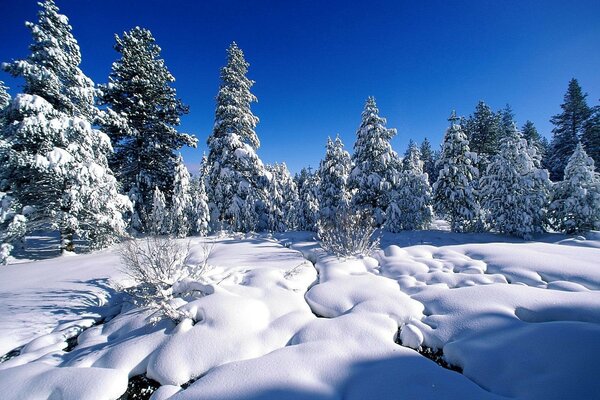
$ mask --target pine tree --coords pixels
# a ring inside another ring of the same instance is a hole
[[[36,230],[59,230],[61,237],[61,250],[73,251],[75,235],[88,240],[91,248],[102,247],[114,242],[126,232],[122,215],[131,205],[125,197],[118,194],[117,183],[108,166],[107,157],[112,150],[109,138],[103,133],[93,128],[93,124],[104,115],[94,105],[95,90],[92,81],[79,70],[81,55],[67,18],[60,13],[52,0],[40,4],[39,23],[27,23],[32,32],[34,42],[30,47],[32,54],[26,59],[3,64],[3,68],[14,76],[25,79],[24,93],[18,94],[5,111],[6,123],[0,133],[0,159],[3,165],[0,180],[11,193],[17,211],[26,215],[24,233]]]
[[[409,144],[408,142],[407,148],[402,159],[402,169],[403,171],[409,168],[410,164],[415,160],[410,160],[410,158],[414,151],[417,147],[416,143],[411,139],[409,139]]]
[[[561,105],[562,112],[552,117],[550,122],[554,125],[549,158],[550,176],[553,181],[561,180],[568,160],[573,153],[588,121],[591,115],[591,111],[586,102],[587,94],[584,94],[577,80],[573,78],[569,83],[567,91],[564,97],[564,101]]]
[[[318,171],[319,189],[319,211],[320,221],[329,223],[335,221],[337,213],[349,206],[351,196],[347,186],[348,177],[351,169],[351,158],[347,151],[344,150],[344,146],[339,136],[334,140],[328,137],[325,156],[321,163]]]
[[[310,171],[310,168],[303,168],[295,179],[299,194],[298,221],[298,229],[306,231],[316,231],[316,225],[319,218],[319,207],[318,194],[319,182],[317,174]]]
[[[552,193],[552,202],[549,208],[549,218],[555,229],[568,233],[582,232],[594,229],[600,229],[600,175],[594,171],[594,160],[587,155],[581,143],[579,142],[564,171],[564,180],[555,184]]]
[[[170,224],[169,222],[170,216],[166,206],[166,202],[165,197],[161,190],[156,186],[153,192],[153,199],[151,211],[147,219],[147,228],[148,232],[154,235],[166,235],[170,233],[169,230]]]
[[[499,154],[495,156],[481,179],[480,190],[483,201],[483,205],[489,213],[489,222],[496,231],[521,237],[528,238],[534,233],[542,232],[548,200],[550,184],[547,171],[537,167],[527,143],[513,124],[512,132],[502,139]]]
[[[426,137],[421,144],[420,151],[421,156],[421,160],[423,163],[423,170],[428,176],[428,180],[431,185],[435,181],[437,177],[436,173],[437,171],[435,167],[436,155],[432,149],[431,144]]]
[[[587,122],[585,123],[583,132],[581,136],[581,141],[588,155],[593,159],[596,166],[600,165],[600,106],[594,107],[591,115]]]
[[[114,156],[110,158],[110,163],[126,193],[130,193],[135,200],[135,219],[148,214],[152,204],[154,187],[158,187],[170,200],[173,192],[173,182],[177,157],[176,151],[183,146],[195,147],[197,141],[193,136],[177,131],[181,116],[188,113],[188,108],[176,97],[176,90],[171,86],[175,79],[165,65],[164,60],[160,58],[160,48],[149,30],[136,27],[129,32],[123,33],[122,37],[115,35],[116,42],[115,49],[122,57],[113,63],[108,84],[103,87],[102,101],[111,109],[103,125],[115,147]],[[140,225],[139,230],[144,231],[144,227]]]
[[[31,53],[27,59],[2,64],[3,69],[15,77],[23,77],[25,81],[23,92],[27,94],[41,97],[51,104],[54,109],[65,114],[80,117],[86,120],[91,120],[99,114],[95,104],[95,97],[97,92],[92,81],[79,68],[82,59],[79,46],[71,31],[72,29],[66,16],[59,13],[58,8],[53,0],[47,0],[38,4],[42,8],[38,13],[38,23],[26,22],[26,26],[30,29],[33,37],[33,42],[29,47]]]
[[[497,113],[497,117],[499,122],[499,130],[498,143],[505,137],[510,135],[512,131],[513,125],[516,124],[514,112],[509,104],[506,104],[504,108]]]
[[[392,232],[397,232],[401,230],[408,230],[427,229],[433,219],[432,198],[431,188],[429,184],[427,176],[423,170],[420,151],[414,143],[409,147],[408,153],[404,159],[405,170],[400,174],[400,180],[392,194],[392,199],[388,207],[387,214],[386,228]]]
[[[533,157],[537,167],[541,167],[543,164],[543,160],[546,155],[545,139],[540,136],[535,126],[531,121],[527,120],[523,126],[521,131],[523,139],[526,140],[532,156]]]
[[[399,173],[399,165],[397,165],[397,155],[392,149],[390,142],[397,130],[386,128],[386,119],[379,116],[379,112],[373,97],[368,97],[362,115],[362,120],[357,133],[357,139],[354,146],[354,152],[352,157],[353,167],[348,179],[348,188],[356,191],[353,197],[353,206],[357,209],[365,209],[373,218],[376,225],[381,226],[385,220],[385,211],[389,204],[389,193]]]
[[[171,203],[170,222],[171,227],[169,232],[180,238],[186,237],[190,231],[190,226],[189,213],[192,206],[192,201],[190,193],[190,175],[184,163],[181,155],[176,159],[174,185],[173,194]]]
[[[461,126],[457,124],[458,118],[453,110],[449,119],[451,123],[444,138],[441,156],[436,165],[440,170],[436,181],[433,186],[434,198],[434,207],[437,213],[447,218],[450,223],[453,232],[466,232],[481,229],[481,214],[475,187],[479,174],[477,167],[477,155],[469,150],[469,142]]]
[[[258,120],[251,112],[250,105],[258,99],[249,91],[254,83],[246,77],[249,64],[245,61],[243,51],[233,42],[227,52],[227,65],[221,69],[221,83],[217,97],[214,129],[207,142],[209,149],[208,162],[209,168],[208,185],[212,224],[215,230],[221,229],[251,231],[266,228],[263,216],[251,216],[258,226],[254,226],[246,219],[253,209],[255,213],[263,214],[267,197],[265,190],[268,184],[268,178],[264,167],[256,152],[260,144],[255,131]],[[251,200],[252,204],[246,204],[249,193],[253,193]]]
[[[479,101],[472,116],[464,121],[464,131],[468,139],[470,150],[478,155],[478,165],[479,169],[483,169],[491,158],[497,153],[500,137],[502,136],[501,121],[498,114],[494,113],[489,106],[482,101]]]
[[[191,232],[198,235],[205,236],[209,233],[210,213],[208,203],[208,197],[206,193],[206,187],[205,183],[207,178],[208,172],[207,158],[203,156],[198,176],[193,179],[191,185],[191,204],[189,218],[191,225]]]
[[[285,163],[277,163],[272,166],[266,167],[272,176],[269,189],[268,210],[269,208],[269,230],[276,232],[283,232],[296,229],[298,222],[298,211],[297,207],[299,200],[296,184],[290,174]]]
[[[3,81],[0,81],[0,112],[4,110],[8,105],[10,101],[11,98],[7,91],[9,89],[5,86]]]

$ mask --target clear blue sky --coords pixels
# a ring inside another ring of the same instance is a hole
[[[532,120],[544,135],[550,136],[550,116],[558,112],[569,78],[576,77],[589,96],[588,103],[596,105],[600,96],[600,1],[527,1],[523,0],[471,1],[303,1],[57,0],[58,5],[69,18],[82,50],[84,72],[98,83],[106,82],[111,64],[119,55],[112,49],[114,35],[137,25],[151,29],[162,49],[165,60],[175,77],[178,94],[192,109],[183,119],[182,129],[195,134],[199,140],[199,149],[183,149],[184,157],[193,170],[206,147],[205,143],[213,125],[214,100],[219,84],[219,68],[225,63],[225,50],[231,41],[237,41],[251,64],[249,77],[255,80],[254,92],[260,101],[252,109],[261,120],[257,130],[262,143],[259,154],[265,162],[285,161],[293,172],[304,166],[316,167],[323,154],[327,136],[339,133],[350,152],[366,96],[375,96],[382,115],[388,119],[388,126],[399,129],[392,146],[402,154],[410,138],[420,142],[426,135],[437,147],[447,126],[446,118],[454,107],[461,116],[470,114],[480,98],[497,110],[510,102],[520,126],[527,119]],[[23,22],[27,20],[36,21],[37,5],[33,0],[0,0],[0,62],[26,57],[31,37]],[[22,83],[0,73],[13,94]]]

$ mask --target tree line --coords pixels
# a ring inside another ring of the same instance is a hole
[[[412,140],[402,158],[393,150],[390,142],[397,130],[388,128],[372,96],[366,101],[351,156],[339,137],[327,141],[325,155],[316,172],[306,168],[292,177],[285,164],[264,165],[257,154],[260,143],[256,130],[259,119],[251,112],[253,81],[247,77],[249,64],[235,42],[228,48],[226,65],[221,69],[213,130],[207,139],[208,155],[203,158],[198,175],[191,177],[178,150],[184,146],[197,146],[196,137],[179,131],[180,118],[190,110],[177,96],[174,79],[160,55],[161,50],[149,30],[138,27],[115,37],[114,48],[119,57],[112,65],[107,84],[96,85],[80,70],[81,53],[66,16],[62,15],[53,0],[41,2],[37,23],[27,23],[33,38],[28,58],[1,64],[5,71],[24,80],[23,90],[12,99],[0,81],[0,170],[2,258],[6,258],[14,243],[35,230],[59,231],[62,250],[73,251],[75,237],[85,239],[93,249],[107,246],[128,235],[153,234],[182,237],[224,230],[247,232],[254,231],[319,230],[337,222],[341,213],[364,212],[372,225],[394,231],[429,228],[435,214],[448,220],[454,232],[491,230],[526,237],[549,228],[570,233],[597,228],[600,217],[600,182],[593,165],[600,163],[600,108],[587,106],[586,97],[575,78],[569,84],[560,113],[550,119],[554,125],[552,142],[548,143],[529,120],[518,130],[510,106],[496,113],[481,101],[471,116],[461,119],[453,113],[440,150],[434,152],[427,138],[419,147]]]

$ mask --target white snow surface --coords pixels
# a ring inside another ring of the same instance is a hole
[[[143,374],[161,384],[151,399],[503,399],[584,399],[596,397],[600,391],[596,362],[600,354],[600,233],[571,237],[549,233],[529,242],[492,234],[457,234],[441,231],[420,231],[384,235],[381,250],[365,258],[338,259],[323,252],[311,233],[296,232],[279,235],[191,238],[191,263],[203,261],[207,245],[214,242],[203,282],[185,282],[181,284],[201,287],[207,295],[176,300],[193,317],[176,324],[168,320],[149,324],[150,311],[132,306],[108,283],[125,282],[116,248],[90,254],[21,263],[0,268],[0,354],[22,346],[20,355],[0,363],[0,392],[3,398],[117,399],[126,390],[128,378]],[[440,350],[446,362],[462,369],[461,373],[444,368],[418,353],[428,348]],[[76,346],[65,351],[68,339],[76,337]]]

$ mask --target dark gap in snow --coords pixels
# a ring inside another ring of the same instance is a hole
[[[159,383],[153,380],[148,378],[144,375],[138,375],[129,379],[128,386],[126,392],[116,400],[149,400],[153,393],[160,387]]]
[[[413,349],[423,356],[433,361],[440,366],[446,369],[457,372],[462,374],[463,372],[462,368],[458,366],[450,364],[444,359],[444,355],[442,349],[435,349],[422,345],[417,349]],[[402,346],[412,348],[408,346],[404,346],[400,338],[400,333],[401,329],[399,328],[397,336],[396,343]]]
[[[88,327],[82,329],[78,334],[68,338],[66,339],[67,346],[64,350],[64,352],[69,352],[73,350],[78,344],[78,339],[81,334],[87,330],[91,328],[102,324],[106,322],[107,322],[107,318],[103,318],[98,320]]]
[[[20,347],[14,349],[1,356],[0,357],[0,364],[18,356],[19,356],[23,347],[24,346],[20,346]]]
[[[190,386],[195,382],[203,377],[206,374],[203,374],[201,375],[191,379],[183,384],[181,386],[182,390],[184,390],[188,388]]]

